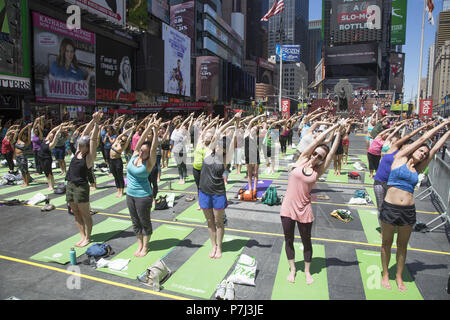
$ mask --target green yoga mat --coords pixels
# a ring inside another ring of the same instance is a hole
[[[197,200],[196,202],[186,209],[180,214],[175,218],[175,221],[183,221],[197,223],[202,223],[200,224],[206,223],[206,219],[202,210],[196,210],[199,206],[199,204]]]
[[[118,212],[121,214],[125,214],[129,215],[129,211],[128,207],[127,207],[122,210]],[[158,192],[157,197],[158,198],[160,196],[164,196],[170,194],[168,193],[162,192]],[[154,205],[153,203],[152,206],[151,210],[153,211],[155,206]],[[126,198],[124,200],[126,206]]]
[[[126,189],[124,189],[124,194],[121,198],[116,197],[116,192],[112,193],[114,194],[109,194],[97,200],[93,201],[91,199],[91,208],[100,210],[104,210],[113,206],[121,202],[126,202]]]
[[[365,184],[369,184],[373,185],[374,183],[374,179],[372,178],[370,178],[370,172],[365,172],[364,181]]]
[[[99,271],[135,280],[139,276],[145,272],[147,268],[154,264],[157,260],[164,257],[186,237],[195,229],[193,228],[163,224],[155,230],[151,236],[149,247],[149,253],[144,257],[136,257],[133,255],[137,248],[138,244],[136,243],[125,250],[116,255],[111,261],[118,259],[130,259],[129,264],[124,269],[119,271],[110,269],[107,267],[96,269]]]
[[[30,188],[38,186],[42,186],[45,184],[34,181],[29,184],[29,187],[22,188],[20,184],[18,185],[10,186],[6,185],[1,187],[0,190],[0,195],[3,195],[19,191],[29,190],[27,189]]]
[[[210,299],[216,291],[217,286],[225,277],[238,258],[249,239],[249,238],[225,234],[222,247],[222,257],[219,259],[212,259],[209,257],[212,247],[210,240],[207,240],[202,247],[197,250],[163,285],[164,289],[175,292],[205,299]]]
[[[365,189],[367,193],[371,199],[373,204],[376,206],[377,206],[377,203],[375,193],[373,187],[365,187]]]
[[[351,161],[347,161],[349,162],[345,165],[343,161],[342,160],[342,164],[341,167],[342,171],[359,171],[353,166],[355,162]]]
[[[367,300],[424,300],[420,293],[405,264],[405,266],[402,277],[404,283],[407,288],[406,292],[400,292],[395,281],[395,274],[396,268],[392,268],[396,263],[395,254],[391,254],[389,274],[391,290],[384,288],[381,284],[382,270],[380,252],[363,250],[356,249],[356,252],[366,297]]]
[[[367,169],[369,165],[367,155],[357,155],[358,159],[360,159],[360,161],[364,163],[366,165]]]
[[[348,176],[346,172],[342,172],[341,170],[341,175],[339,176],[335,176],[334,173],[335,172],[333,169],[329,169],[328,172],[326,180],[326,182],[335,182],[344,183],[348,183]]]
[[[178,174],[162,174],[161,177],[161,182],[163,182],[167,181],[172,180],[173,184],[176,181],[179,176]]]
[[[90,197],[100,192],[105,191],[105,188],[100,188],[98,187],[101,183],[109,181],[114,179],[113,177],[109,177],[107,174],[96,179],[97,185],[97,189],[94,191],[90,191]],[[59,207],[66,204],[66,196],[64,193],[64,195],[50,199],[50,203],[54,205],[56,206],[54,207]]]
[[[189,176],[185,179],[185,184],[182,185],[178,183],[179,181],[178,179],[174,180],[172,180],[171,186],[171,190],[183,191],[195,184],[195,181],[193,177]],[[167,186],[165,187],[168,187],[168,183]]]
[[[358,212],[363,229],[367,239],[367,242],[373,244],[380,244],[380,246],[382,242],[381,235],[381,230],[377,215],[377,210],[364,210],[360,209]]]
[[[304,270],[304,261],[296,261],[296,268],[297,272],[294,284],[287,281],[287,277],[290,271],[289,264],[285,252],[285,244],[281,253],[271,298],[273,300],[329,300],[329,296],[325,258],[325,248],[323,245],[313,244],[313,257],[311,263],[311,274],[315,281],[311,285],[307,285]],[[303,256],[303,244],[298,242],[293,244],[298,257],[299,256]]]
[[[269,174],[262,172],[264,173],[260,173],[259,172],[258,179],[277,179],[281,176],[282,172],[279,170],[273,174]]]
[[[0,188],[0,195],[3,195],[15,192],[20,191],[22,192],[27,191],[31,188],[38,186],[42,187],[42,189],[43,190],[47,189],[48,187],[47,181],[34,179],[34,181],[30,183],[28,187],[21,187],[21,184],[12,186],[5,185]],[[62,182],[65,178],[66,177],[60,177],[56,179],[55,180],[55,186],[59,183],[57,182]],[[35,191],[36,193],[41,189],[37,189],[39,190]]]
[[[13,196],[6,198],[6,200],[8,200],[17,199],[21,201],[25,201],[29,200],[35,195],[38,193],[40,193],[44,195],[49,195],[54,193],[54,191],[52,191],[48,190],[48,186],[44,188],[36,190],[35,191],[23,194],[16,194]]]
[[[95,243],[102,243],[112,238],[117,234],[127,229],[132,225],[131,221],[112,218],[109,218],[93,226],[91,240],[92,240],[91,244],[82,248],[74,247],[74,244],[82,239],[79,233],[57,244],[30,257],[30,259],[45,262],[55,262],[61,264],[65,264],[70,261],[69,252],[71,248],[75,248],[76,253],[78,257],[85,253],[89,246]]]

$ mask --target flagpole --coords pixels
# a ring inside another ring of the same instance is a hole
[[[423,14],[422,25],[421,42],[420,57],[419,66],[418,85],[418,89],[416,103],[416,111],[417,115],[419,112],[420,104],[420,100],[421,80],[422,70],[423,56],[423,52],[424,32],[425,15],[426,7],[426,0],[424,0],[424,5]]]
[[[283,53],[282,38],[281,34],[282,26],[282,15],[281,13],[280,20],[279,36],[280,40],[280,70],[279,97],[279,110],[280,114],[282,111],[282,107],[281,103],[282,99],[282,75]]]

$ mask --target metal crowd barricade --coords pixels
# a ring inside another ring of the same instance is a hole
[[[450,167],[439,155],[435,155],[433,160],[430,162],[429,167],[428,178],[430,183],[429,187],[418,195],[417,198],[425,194],[420,200],[424,199],[432,194],[436,196],[445,212],[440,214],[440,215],[426,224],[427,227],[436,221],[436,220],[443,219],[442,223],[429,230],[431,232],[450,221],[450,216],[449,218],[450,210]]]

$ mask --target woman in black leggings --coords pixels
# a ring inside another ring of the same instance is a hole
[[[42,141],[40,145],[40,149],[38,153],[39,160],[41,164],[41,167],[47,179],[49,190],[54,190],[54,176],[52,170],[52,151],[56,144],[57,138],[61,131],[62,125],[59,125],[50,131],[46,138]]]
[[[125,186],[124,182],[123,169],[122,152],[125,151],[129,144],[132,136],[131,131],[136,128],[133,126],[118,136],[115,140],[111,147],[109,165],[110,163],[110,168],[111,174],[114,176],[116,188],[118,189],[116,197],[122,197]]]

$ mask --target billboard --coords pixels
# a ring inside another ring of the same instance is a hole
[[[325,70],[324,59],[322,58],[316,66],[315,69],[315,84],[317,84],[321,82],[325,77]]]
[[[125,104],[132,104],[135,100],[135,75],[134,50],[128,46],[101,36],[97,36],[96,43],[96,98],[97,102],[105,102]]]
[[[124,26],[126,25],[126,1],[118,0],[66,0],[66,2],[77,5],[82,8],[100,17],[110,21],[116,24]]]
[[[389,86],[390,90],[395,90],[397,94],[402,93],[404,76],[405,53],[395,52],[390,53],[390,75]]]
[[[330,34],[332,43],[352,43],[372,41],[381,41],[382,33],[382,27],[381,0],[356,1],[340,0],[332,1],[331,29]]]
[[[194,38],[195,28],[195,23],[194,19],[195,13],[194,1],[190,1],[179,4],[171,6],[170,9],[170,25],[177,30],[192,39]]]
[[[359,44],[344,46],[326,47],[325,58],[326,65],[360,64],[375,63],[379,62],[378,55],[378,47],[377,43],[371,43],[367,44]]]
[[[7,91],[13,93],[31,93],[30,65],[30,55],[28,26],[29,24],[27,2],[26,0],[0,0],[0,91]]]
[[[392,0],[392,8],[391,31],[391,45],[404,45],[405,43],[406,28],[407,14],[407,0]]]
[[[81,29],[68,30],[65,22],[54,19],[33,11],[34,40],[35,90],[36,102],[57,103],[95,104],[95,70],[96,66],[95,45],[95,34]]]
[[[282,117],[284,117],[289,118],[290,112],[290,100],[288,99],[282,99],[281,102],[281,111]]]
[[[169,0],[147,0],[148,2],[148,12],[158,18],[164,22],[168,24],[170,24],[170,17]]]
[[[164,41],[164,92],[167,93],[186,96],[190,96],[191,63],[191,39],[163,22],[162,27],[162,38]]]
[[[196,101],[208,101],[213,102],[218,101],[219,97],[219,84],[220,58],[215,56],[200,56],[196,58]]]
[[[282,50],[283,62],[300,62],[300,45],[282,45]],[[278,62],[280,59],[281,52],[281,48],[279,44],[277,44],[276,47],[276,58]]]
[[[431,99],[422,99],[421,98],[420,103],[419,117],[423,117],[425,116],[431,118],[432,116],[432,110],[433,100]]]

